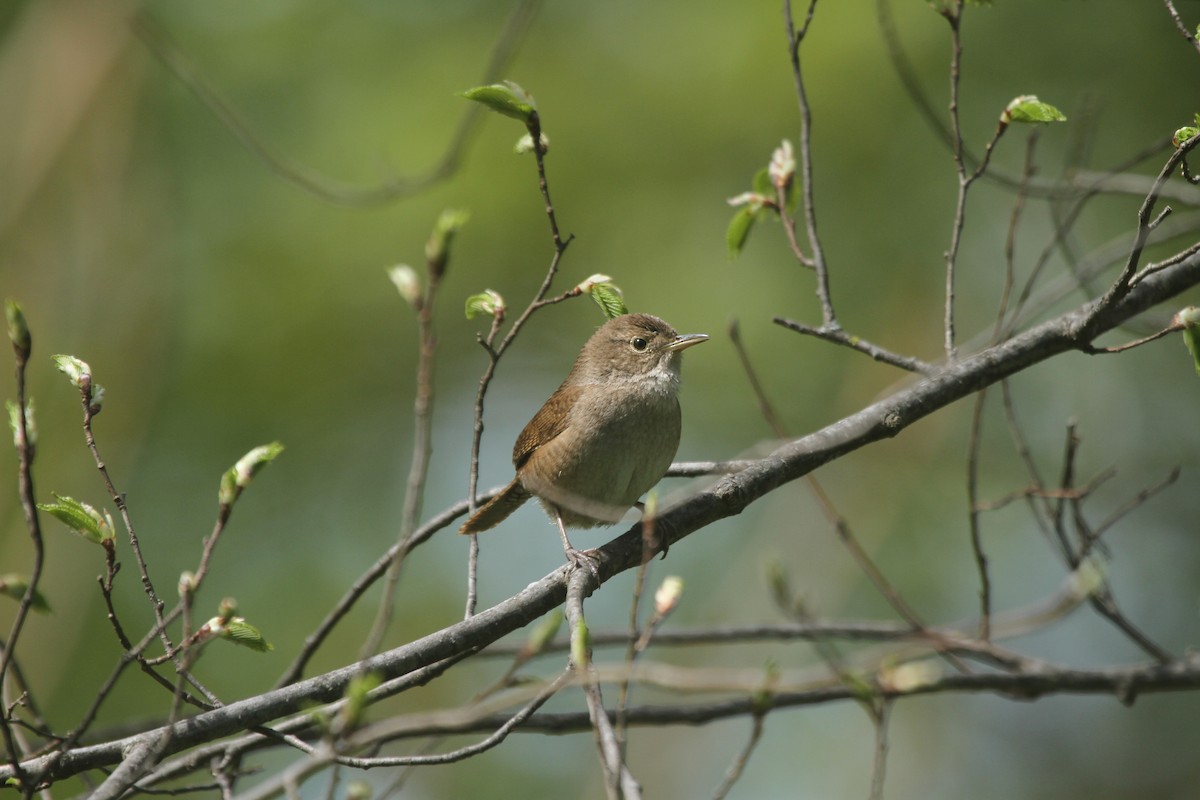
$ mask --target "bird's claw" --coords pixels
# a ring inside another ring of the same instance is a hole
[[[599,571],[598,550],[594,548],[582,551],[572,547],[565,549],[565,554],[569,563],[575,568],[583,567],[589,570],[594,578],[599,582]]]

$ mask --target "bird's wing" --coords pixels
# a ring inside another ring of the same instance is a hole
[[[513,464],[519,470],[524,464],[533,452],[558,436],[567,428],[569,413],[576,403],[582,390],[580,386],[570,386],[562,385],[551,397],[525,427],[517,439],[513,451]]]

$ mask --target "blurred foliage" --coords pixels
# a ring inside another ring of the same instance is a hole
[[[512,155],[521,127],[487,114],[458,171],[427,191],[371,207],[330,203],[281,178],[130,32],[130,15],[147,11],[260,143],[331,187],[365,187],[432,168],[469,105],[455,94],[479,84],[511,3],[373,0],[156,3],[27,0],[0,5],[0,287],[23,306],[34,339],[30,390],[38,402],[38,490],[107,504],[81,434],[78,396],[53,371],[49,353],[77,353],[109,391],[95,434],[130,511],[161,593],[194,564],[217,511],[218,479],[255,443],[277,439],[289,449],[240,499],[198,603],[231,595],[277,649],[270,654],[209,647],[197,671],[222,698],[240,697],[268,687],[332,602],[395,539],[410,444],[416,325],[380,268],[420,260],[428,230],[444,207],[470,210],[448,265],[440,301],[433,472],[425,507],[430,514],[465,496],[473,398],[486,358],[474,339],[489,320],[463,318],[464,299],[488,286],[519,310],[540,284],[553,251],[531,157]],[[686,359],[682,459],[728,458],[760,448],[769,435],[722,331],[734,316],[768,391],[793,431],[813,430],[869,403],[904,377],[848,351],[781,330],[772,315],[819,321],[810,273],[794,264],[777,224],[764,222],[734,263],[726,257],[727,202],[799,126],[777,3],[545,3],[506,75],[533,93],[548,137],[547,173],[564,234],[574,234],[555,291],[602,271],[621,287],[628,305],[718,340]],[[940,357],[942,278],[955,192],[951,158],[895,78],[869,2],[821,3],[802,53],[813,108],[816,200],[839,316],[852,332],[931,360]],[[1103,170],[1168,137],[1195,112],[1200,64],[1159,5],[1118,0],[1009,0],[966,12],[961,107],[967,144],[978,151],[1011,98],[1036,91],[1071,120],[1040,132],[1039,175],[1054,178],[1073,165]],[[1022,705],[995,698],[943,696],[900,704],[895,713],[887,797],[1190,798],[1198,781],[1195,696],[1144,697],[1130,710],[1110,698],[1058,698]],[[1044,475],[1057,475],[1068,417],[1079,421],[1085,470],[1120,470],[1095,511],[1110,510],[1179,463],[1189,483],[1197,467],[1196,380],[1183,347],[1170,338],[1115,358],[1064,357],[1014,379],[1019,412]],[[967,408],[964,403],[819,474],[836,503],[906,598],[935,622],[968,617],[977,605],[963,494]],[[891,616],[841,549],[802,487],[793,487],[671,549],[669,569],[690,587],[670,626],[776,619],[762,566],[781,560],[818,616]],[[43,590],[55,612],[28,620],[22,662],[56,727],[69,728],[119,655],[94,579],[103,568],[98,548],[50,530]],[[1176,486],[1112,533],[1112,582],[1128,613],[1176,652],[1195,642],[1200,496]],[[851,705],[776,713],[735,794],[758,797],[865,797],[872,740],[865,714]],[[538,313],[500,368],[488,400],[481,486],[509,481],[509,445],[603,317],[582,297]],[[528,798],[600,794],[591,737],[514,736],[499,749],[460,766],[420,771],[413,780],[423,796],[486,796],[507,785]],[[635,730],[631,764],[652,798],[705,796],[749,731],[744,720],[671,735]],[[963,340],[991,329],[1013,192],[983,181],[969,207],[958,298]],[[467,540],[446,531],[417,553],[421,568],[404,571],[390,645],[408,641],[461,616]],[[1019,506],[985,518],[998,608],[1016,607],[1054,591],[1064,572]],[[503,599],[561,562],[552,529],[532,506],[482,543],[481,607]],[[924,2],[891,0],[896,27],[935,109],[945,110],[949,48],[946,23]],[[1081,617],[1021,643],[1041,655],[1081,664],[1139,657],[1114,629]],[[987,419],[983,497],[998,497],[1027,483],[995,403]],[[1097,201],[1075,230],[1080,251],[1130,238],[1140,196]],[[664,660],[787,666],[813,662],[810,647],[772,644],[752,648],[654,653]],[[165,714],[167,697],[131,671],[101,712],[101,724]],[[30,549],[14,491],[0,506],[0,569],[26,571]],[[317,657],[309,672],[351,661],[371,620],[374,592]],[[461,703],[487,675],[462,669],[402,701],[405,710]],[[593,629],[624,626],[631,576],[621,576],[589,602]],[[126,547],[117,596],[129,630],[152,619]],[[1053,229],[1041,205],[1027,214],[1016,251],[1025,275]],[[995,170],[1020,173],[1025,128],[1011,131],[992,159]],[[0,461],[0,481],[15,486],[15,458]],[[582,706],[571,694],[549,708]]]

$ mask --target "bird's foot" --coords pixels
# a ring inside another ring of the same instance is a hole
[[[581,551],[572,547],[567,547],[564,551],[567,558],[573,568],[585,568],[590,571],[593,577],[599,582],[599,550],[595,548]]]

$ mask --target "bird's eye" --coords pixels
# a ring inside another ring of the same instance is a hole
[[[640,337],[636,337],[631,340],[631,346],[638,352],[644,351],[648,345],[647,339]]]

